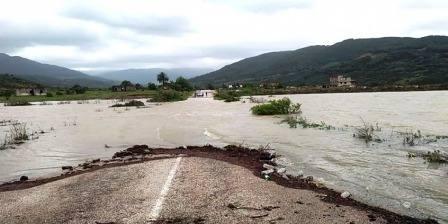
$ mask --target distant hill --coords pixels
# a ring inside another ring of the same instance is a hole
[[[91,87],[108,87],[114,84],[113,81],[87,75],[78,71],[70,70],[70,69],[53,65],[39,63],[28,59],[16,56],[13,57],[6,54],[0,53],[0,74],[13,74],[17,77],[45,85],[55,87],[70,87],[76,84]]]
[[[139,83],[143,85],[150,82],[157,83],[157,76],[160,72],[164,72],[169,76],[170,80],[175,80],[177,77],[182,76],[186,78],[191,78],[200,75],[204,74],[211,71],[211,69],[195,68],[177,68],[173,69],[153,68],[147,69],[132,69],[113,71],[106,72],[98,74],[96,76],[112,80],[122,81],[124,80],[128,80],[134,83]]]
[[[328,76],[332,74],[347,74],[364,85],[399,84],[433,84],[448,83],[448,36],[429,36],[421,38],[403,38],[391,37],[367,39],[349,39],[330,46],[312,46],[292,51],[275,52],[263,54],[255,57],[248,58],[226,66],[216,71],[190,79],[194,84],[203,86],[209,84],[219,85],[236,82],[248,83],[271,82],[278,82],[286,84],[322,84],[328,82]]]

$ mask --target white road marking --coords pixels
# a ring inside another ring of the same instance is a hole
[[[181,161],[182,157],[178,157],[175,162],[175,163],[171,169],[165,182],[160,193],[159,197],[156,202],[150,214],[150,220],[153,221],[157,220],[159,218],[161,210],[162,210],[163,204],[170,188],[173,180],[178,168]]]

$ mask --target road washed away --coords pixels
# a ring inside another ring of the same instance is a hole
[[[101,161],[97,160],[82,164],[78,167],[65,167],[66,173],[54,179],[29,180],[0,185],[0,219],[4,223],[437,223],[431,220],[420,220],[392,213],[382,209],[371,207],[353,200],[347,195],[336,192],[319,185],[310,177],[286,175],[284,167],[277,166],[275,152],[262,150],[253,150],[232,146],[221,149],[210,146],[169,149],[151,149],[144,145],[133,147],[115,154],[113,159]]]

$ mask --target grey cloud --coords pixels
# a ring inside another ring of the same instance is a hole
[[[74,19],[99,23],[108,26],[116,28],[126,28],[142,34],[147,34],[163,36],[177,36],[192,30],[187,19],[182,17],[164,17],[152,15],[138,16],[114,14],[107,14],[99,10],[84,6],[74,6],[67,9],[63,13],[64,16]]]
[[[0,21],[0,26],[2,30],[0,33],[0,52],[11,52],[28,46],[45,45],[77,46],[83,48],[90,48],[98,46],[98,40],[95,35],[81,30],[70,29],[66,30],[61,30],[42,25],[26,26],[11,25]]]
[[[297,46],[288,46],[277,43],[273,43],[268,46],[258,43],[246,44],[242,43],[237,45],[218,46],[202,47],[194,48],[194,50],[188,51],[180,51],[169,54],[162,55],[149,53],[145,54],[127,55],[105,60],[87,61],[73,59],[69,61],[64,60],[48,62],[72,68],[97,68],[120,69],[124,69],[136,67],[153,67],[154,64],[167,64],[175,67],[187,63],[200,61],[201,59],[208,58],[227,61],[236,61],[244,58],[251,57],[264,53],[274,51],[281,49],[289,50],[297,48]],[[84,52],[87,54],[90,52]]]
[[[106,60],[91,62],[73,60],[67,61],[63,60],[59,61],[54,61],[50,62],[73,68],[79,67],[96,68],[125,69],[135,67],[151,67],[155,64],[167,64],[175,66],[184,64],[190,62],[198,61],[205,58],[212,58],[222,60],[226,60],[235,61],[240,59],[257,55],[267,51],[260,49],[237,46],[229,46],[227,47],[210,47],[184,53],[180,52],[176,52],[175,54],[161,55],[150,54],[138,55],[129,55]]]

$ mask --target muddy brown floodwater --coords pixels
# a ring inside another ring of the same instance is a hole
[[[285,124],[280,124],[282,117],[270,116],[251,116],[250,109],[254,104],[245,99],[241,102],[227,103],[210,99],[190,99],[184,102],[168,103],[159,105],[146,103],[146,108],[109,108],[114,102],[110,100],[75,102],[68,104],[39,105],[24,107],[0,107],[0,120],[15,120],[26,123],[29,131],[44,132],[34,139],[12,149],[0,151],[0,182],[14,180],[25,174],[32,178],[50,176],[59,174],[61,166],[78,164],[88,159],[109,158],[116,152],[136,144],[146,144],[152,147],[175,147],[185,145],[199,145],[210,144],[218,146],[241,144],[252,147],[268,144],[284,157],[279,161],[288,167],[288,172],[295,173],[302,171],[307,175],[312,175],[325,185],[340,191],[349,190],[355,199],[399,213],[422,218],[430,217],[448,224],[448,166],[428,164],[419,158],[407,159],[408,152],[440,150],[448,153],[448,139],[434,139],[438,136],[448,136],[448,91],[427,92],[369,93],[289,95],[293,101],[302,103],[303,116],[314,122],[322,121],[335,127],[335,130],[304,129],[291,129]],[[382,130],[376,132],[377,137],[384,140],[380,143],[368,143],[353,137],[354,128],[362,124],[362,120],[379,125]],[[403,136],[399,132],[418,132],[426,137],[412,146],[403,144]],[[8,130],[9,126],[0,126],[0,141]],[[267,99],[280,98],[285,96],[263,97]]]

